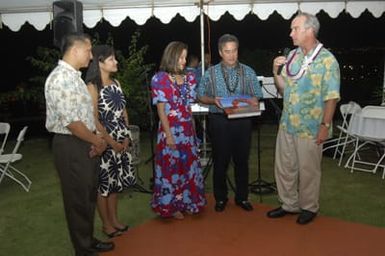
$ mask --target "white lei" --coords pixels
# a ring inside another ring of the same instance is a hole
[[[297,80],[301,78],[302,76],[306,74],[308,69],[310,65],[314,60],[322,49],[323,45],[322,43],[319,43],[315,49],[310,57],[305,56],[300,69],[296,74],[291,74],[289,70],[289,67],[291,63],[294,58],[295,52],[293,55],[290,59],[289,61],[286,65],[286,71],[288,76],[292,79]]]

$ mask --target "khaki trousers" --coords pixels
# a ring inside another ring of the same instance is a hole
[[[284,130],[280,128],[277,135],[275,157],[275,178],[277,186],[279,198],[282,204],[282,208],[287,211],[294,212],[298,212],[302,209],[317,213],[319,209],[319,195],[321,175],[322,145],[317,145],[314,139],[305,139],[289,134]]]

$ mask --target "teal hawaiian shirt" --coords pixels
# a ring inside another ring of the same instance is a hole
[[[198,97],[206,96],[211,97],[227,97],[237,95],[248,95],[259,99],[263,97],[261,86],[257,76],[254,70],[250,67],[239,62],[238,70],[237,67],[224,67],[224,71],[228,74],[230,82],[234,88],[227,88],[226,83],[221,65],[221,63],[217,64],[217,65],[209,67],[201,80],[199,85],[197,89],[197,93]],[[223,113],[223,110],[218,108],[214,105],[209,105],[209,109],[210,113]]]
[[[340,100],[340,71],[338,62],[332,54],[327,49],[322,48],[312,63],[308,67],[307,72],[297,80],[291,78],[288,74],[288,72],[292,75],[298,73],[305,57],[301,49],[297,48],[290,53],[288,58],[288,62],[282,72],[282,75],[285,82],[284,93],[283,97],[284,103],[280,125],[286,131],[301,138],[305,138],[314,139],[317,135],[320,125],[322,121],[325,102],[332,99]],[[307,57],[311,57],[314,49],[308,53]],[[331,134],[331,127],[328,132]]]

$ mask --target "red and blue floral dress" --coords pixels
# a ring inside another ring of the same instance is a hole
[[[186,74],[183,85],[178,85],[171,80],[167,72],[159,72],[153,76],[151,84],[152,94],[152,101],[154,105],[161,102],[165,103],[165,112],[169,123],[170,129],[175,141],[176,149],[172,149],[166,145],[166,135],[161,123],[159,121],[155,160],[154,187],[154,191],[151,203],[152,209],[159,215],[163,217],[171,217],[176,211],[195,213],[199,213],[206,203],[204,192],[204,180],[198,154],[198,144],[195,131],[193,124],[193,118],[190,106],[195,100],[196,96],[195,90],[196,84],[195,76],[191,73]]]

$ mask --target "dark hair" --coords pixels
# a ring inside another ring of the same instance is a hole
[[[187,58],[187,66],[190,66],[192,62],[193,63],[195,60],[198,64],[199,63],[199,59],[198,56],[194,55],[195,54],[190,54]]]
[[[85,80],[86,84],[90,83],[90,82],[96,85],[99,92],[103,87],[102,83],[100,70],[99,66],[99,62],[104,62],[108,57],[116,55],[115,54],[113,47],[112,47],[108,45],[97,45],[92,48],[92,52],[93,58],[90,63],[87,71]]]
[[[184,43],[179,41],[173,41],[168,44],[164,50],[160,64],[160,70],[163,71],[173,74],[178,74],[183,73],[183,70],[179,70],[178,66],[178,62],[179,58],[184,50],[188,50],[188,46]]]
[[[239,47],[239,41],[236,36],[235,36],[231,34],[225,34],[221,36],[218,41],[218,50],[221,51],[224,45],[225,44],[229,42],[234,42],[238,45],[236,46]]]
[[[63,55],[76,43],[74,42],[79,42],[79,41],[84,43],[88,40],[91,41],[91,37],[87,34],[83,33],[70,33],[66,35],[62,38],[60,50]]]

